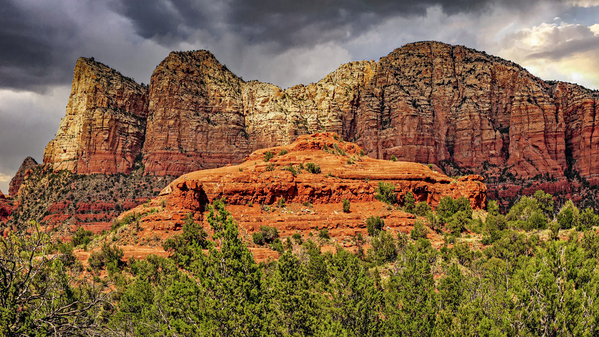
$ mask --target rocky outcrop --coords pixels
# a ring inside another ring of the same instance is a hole
[[[417,201],[424,201],[435,208],[442,196],[458,197],[463,196],[469,199],[473,208],[484,208],[486,201],[486,188],[480,176],[470,176],[454,179],[432,170],[429,166],[410,162],[395,162],[375,159],[361,155],[362,149],[355,144],[343,142],[334,132],[300,136],[292,145],[260,150],[253,153],[241,165],[198,171],[186,174],[175,180],[162,190],[160,198],[154,200],[155,205],[163,204],[153,212],[147,212],[148,204],[129,211],[148,214],[142,220],[142,225],[153,230],[175,230],[180,228],[187,214],[191,213],[199,217],[215,199],[226,199],[227,205],[240,207],[234,217],[244,213],[244,207],[261,206],[266,209],[283,204],[311,205],[320,209],[319,216],[302,217],[296,214],[287,219],[262,216],[258,219],[243,218],[240,222],[250,232],[262,225],[274,223],[283,230],[311,230],[334,218],[337,226],[330,230],[353,235],[357,229],[365,230],[363,218],[358,216],[360,210],[367,214],[366,208],[375,205],[384,210],[387,206],[376,200],[375,195],[379,182],[394,184],[400,205],[406,193],[412,192]],[[415,217],[402,212],[389,212],[390,219],[396,218],[398,226],[410,226]],[[342,215],[342,199],[348,199],[356,212],[351,215]],[[321,168],[317,171],[309,172],[308,162]],[[269,160],[268,153],[275,155]]]
[[[274,85],[253,81],[246,82],[232,73],[208,51],[172,52],[155,70],[148,90],[102,65],[87,59],[80,59],[77,64],[71,97],[57,136],[47,147],[43,162],[52,164],[56,170],[69,169],[81,173],[113,173],[130,171],[136,158],[142,159],[146,175],[179,175],[193,171],[240,163],[252,152],[262,148],[290,144],[300,136],[325,131],[334,132],[362,147],[367,155],[374,158],[430,163],[442,168],[449,175],[482,174],[494,192],[513,188],[527,181],[549,182],[556,190],[569,183],[566,176],[578,174],[592,184],[599,184],[599,163],[593,159],[599,152],[597,121],[599,94],[576,85],[560,82],[547,82],[533,76],[517,64],[464,47],[434,42],[417,42],[397,49],[378,61],[360,61],[343,65],[317,83],[295,86],[284,90]]]
[[[239,163],[249,152],[250,147],[244,117],[241,113],[241,80],[216,60],[212,54],[206,51],[172,52],[156,69],[152,75],[149,96],[149,116],[146,141],[143,149],[146,172],[150,174],[165,175],[179,175],[202,168],[218,167],[232,162]]]
[[[7,221],[10,217],[13,209],[12,204],[5,196],[0,190],[0,223],[3,223]]]
[[[30,170],[38,165],[37,161],[31,157],[27,157],[23,162],[15,175],[11,180],[9,184],[9,195],[14,198],[18,193],[24,179],[30,174]]]
[[[141,85],[93,59],[79,58],[75,68],[72,89],[66,109],[66,116],[62,119],[56,136],[47,146],[44,152],[44,163],[52,165],[55,170],[70,170],[77,173],[128,173],[132,171],[136,159],[140,155],[145,137],[147,110],[147,87]]]

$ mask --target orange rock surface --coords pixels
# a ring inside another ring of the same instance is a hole
[[[208,229],[210,225],[206,222],[207,206],[216,199],[225,199],[228,210],[240,226],[240,234],[251,244],[251,234],[264,225],[276,227],[283,238],[298,233],[305,239],[318,235],[318,230],[327,229],[333,241],[329,245],[353,246],[352,237],[357,233],[366,233],[365,220],[371,216],[381,216],[389,229],[408,233],[417,217],[374,199],[379,181],[394,184],[400,206],[407,192],[412,192],[417,201],[425,201],[435,208],[442,196],[458,197],[463,196],[469,199],[472,207],[476,209],[485,207],[487,189],[480,176],[469,176],[454,180],[422,164],[379,160],[360,155],[362,149],[353,143],[343,142],[334,132],[301,136],[291,145],[255,151],[240,165],[193,172],[176,179],[164,189],[159,197],[120,215],[119,220],[132,213],[144,214],[139,225],[136,239],[157,236],[161,238],[175,234],[182,228],[186,214],[190,213]],[[308,162],[320,166],[320,173],[309,173],[306,169]],[[343,212],[342,199],[350,200],[350,212]],[[260,247],[251,247],[264,258],[273,257],[260,251]],[[266,153],[273,153],[275,157],[265,162]]]

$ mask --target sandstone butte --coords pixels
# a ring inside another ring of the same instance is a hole
[[[31,157],[27,157],[22,163],[20,167],[15,175],[11,180],[9,184],[9,195],[13,197],[17,195],[20,188],[25,178],[30,174],[30,170],[38,165],[37,161]]]
[[[514,63],[461,46],[454,46],[436,42],[417,42],[400,47],[378,61],[361,61],[345,64],[316,83],[294,86],[284,90],[272,84],[243,80],[231,72],[208,51],[173,52],[156,67],[148,87],[141,85],[92,59],[80,58],[75,68],[72,90],[67,109],[56,136],[47,146],[44,155],[44,163],[53,166],[55,170],[68,169],[78,173],[126,173],[132,170],[135,160],[143,161],[146,175],[179,175],[198,170],[240,163],[256,149],[291,144],[298,136],[325,131],[334,132],[362,147],[368,157],[434,164],[450,175],[477,173],[483,175],[496,197],[524,192],[519,184],[534,181],[550,193],[568,189],[565,172],[576,171],[592,185],[599,184],[599,131],[597,126],[599,93],[574,84],[541,80]]]
[[[311,234],[318,237],[318,230],[327,228],[332,239],[328,247],[338,244],[351,249],[355,248],[352,238],[357,233],[367,234],[366,219],[371,216],[382,216],[389,231],[409,233],[417,217],[376,200],[375,193],[379,182],[393,183],[400,205],[407,191],[413,192],[417,201],[426,202],[435,208],[442,196],[469,198],[472,207],[477,210],[485,207],[487,189],[480,176],[474,175],[453,179],[432,169],[426,165],[410,162],[379,160],[359,155],[362,149],[355,144],[343,141],[333,133],[319,133],[311,135],[303,135],[289,145],[255,151],[238,165],[192,172],[179,177],[162,190],[160,196],[119,216],[120,221],[132,213],[143,214],[138,226],[131,225],[119,234],[120,244],[130,256],[142,257],[152,250],[131,242],[149,242],[156,238],[163,238],[180,233],[186,214],[190,214],[210,232],[210,227],[207,221],[208,205],[216,199],[225,199],[228,210],[239,225],[241,235],[250,246],[258,260],[277,256],[276,252],[253,244],[250,235],[264,225],[276,227],[283,238],[299,233],[305,241]],[[316,174],[300,169],[300,163],[305,169],[310,162],[320,167],[321,172]],[[343,212],[342,199],[350,200],[350,212]],[[275,154],[271,160],[265,161],[266,152]],[[280,199],[284,200],[284,208],[279,205]],[[155,253],[161,249],[156,246]]]

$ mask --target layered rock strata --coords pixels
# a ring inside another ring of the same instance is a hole
[[[325,131],[335,132],[362,147],[367,155],[374,158],[430,163],[442,167],[448,174],[481,173],[497,193],[532,179],[550,183],[557,189],[567,183],[565,176],[574,171],[593,184],[599,183],[599,161],[593,160],[599,150],[597,120],[599,92],[563,82],[547,82],[533,76],[517,64],[464,47],[434,42],[419,42],[403,46],[377,61],[362,61],[345,64],[316,83],[295,86],[284,90],[274,85],[253,81],[246,82],[232,73],[208,51],[173,52],[154,70],[148,91],[101,64],[82,58],[77,64],[71,97],[57,137],[47,146],[44,162],[53,164],[56,170],[69,169],[79,173],[106,173],[129,172],[135,158],[142,158],[146,175],[178,175],[197,170],[239,163],[256,149],[289,144],[302,135]]]
[[[22,163],[20,167],[15,175],[11,180],[9,184],[9,196],[13,197],[17,196],[20,188],[24,180],[31,172],[30,170],[39,165],[32,157],[27,157]]]
[[[283,233],[306,232],[320,228],[330,228],[332,235],[339,236],[353,235],[357,232],[365,232],[365,218],[378,212],[383,212],[391,228],[402,228],[406,232],[416,218],[412,215],[389,208],[375,198],[379,182],[394,184],[400,205],[406,193],[412,192],[417,201],[426,202],[435,208],[442,196],[461,197],[469,198],[472,208],[485,208],[487,190],[480,176],[469,176],[458,179],[452,179],[422,164],[379,160],[360,155],[362,149],[357,145],[342,141],[333,132],[300,136],[292,145],[260,150],[253,153],[241,165],[192,172],[182,176],[169,184],[151,204],[140,206],[120,216],[122,218],[132,212],[144,214],[140,226],[152,232],[180,229],[188,212],[200,220],[210,203],[217,199],[224,199],[243,229],[248,233],[258,230],[261,225],[277,226]],[[342,199],[350,200],[352,212],[346,214],[342,211]],[[309,162],[320,168],[315,171],[309,172]],[[276,208],[284,214],[270,214]],[[268,153],[276,154],[269,159]]]
[[[47,146],[44,152],[44,163],[52,165],[55,170],[68,170],[78,173],[128,173],[133,170],[135,159],[140,155],[145,136],[146,123],[148,108],[147,87],[138,84],[133,80],[100,63],[88,58],[79,58],[75,67],[72,89],[68,102],[65,116],[61,121],[56,136]]]

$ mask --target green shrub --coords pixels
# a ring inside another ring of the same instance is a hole
[[[378,235],[373,238],[371,242],[372,246],[372,251],[374,259],[378,264],[382,264],[386,262],[391,262],[396,260],[398,253],[397,246],[391,234],[384,231],[380,231]]]
[[[418,240],[420,238],[424,238],[425,240],[428,232],[428,230],[422,221],[418,220],[414,223],[414,227],[410,233],[410,237],[414,240]]]
[[[268,165],[267,163],[266,170],[269,171],[274,171],[274,165],[273,163],[269,163]]]
[[[92,252],[89,257],[88,260],[89,265],[92,269],[96,271],[102,269],[104,266],[104,261],[100,252]]]
[[[265,154],[264,152],[264,161],[267,162],[274,157],[274,153],[273,153],[269,151],[268,150]]]
[[[545,215],[549,217],[553,217],[554,204],[553,197],[551,194],[546,193],[542,190],[538,190],[534,193],[533,198],[536,200],[539,207],[545,214]]]
[[[409,191],[405,194],[404,199],[404,210],[409,213],[414,213],[415,206],[415,198],[412,192]]]
[[[255,231],[252,235],[252,239],[255,244],[260,245],[264,245],[265,243],[264,234],[260,231],[256,232]]]
[[[452,215],[447,225],[448,230],[454,235],[458,235],[465,230],[466,226],[470,223],[471,217],[467,211],[459,211]]]
[[[273,242],[270,246],[271,249],[280,253],[281,254],[285,253],[284,252],[284,247],[280,239],[278,238],[273,241]]]
[[[86,230],[82,227],[80,226],[72,237],[71,242],[74,247],[76,247],[82,245],[86,246],[86,245],[90,243],[92,238],[93,234],[90,230]]]
[[[446,197],[442,197],[437,207],[436,212],[444,219],[448,219],[452,216],[457,212],[457,206],[455,203],[454,199],[448,196],[444,196]]]
[[[288,171],[294,176],[296,176],[298,173],[295,168],[291,165],[290,166],[286,166],[282,169]]]
[[[344,199],[342,200],[343,206],[343,211],[347,213],[350,212],[350,206],[351,208],[350,201],[348,199]]]
[[[432,209],[430,205],[423,201],[424,202],[418,202],[415,206],[413,212],[415,214],[419,216],[425,216],[431,212],[432,212]]]
[[[279,152],[279,156],[282,156],[287,154],[288,152],[288,150],[284,149],[283,149]]]
[[[390,161],[396,162],[397,160],[398,159],[394,156],[396,155],[392,155],[390,159]]]
[[[321,173],[321,171],[320,166],[318,166],[313,163],[309,162],[310,163],[306,163],[305,167],[308,172],[313,174],[317,174]]]
[[[376,191],[375,198],[380,201],[388,204],[391,205],[395,204],[397,200],[397,196],[395,192],[395,190],[396,186],[394,184],[390,183],[383,182],[379,182]]]
[[[377,233],[383,229],[385,225],[384,221],[378,216],[372,216],[367,219],[366,223],[368,235],[372,237],[373,236],[377,235]]]
[[[328,229],[325,228],[319,231],[319,237],[324,240],[326,240],[330,239],[330,237]]]
[[[277,228],[276,227],[264,226],[260,226],[260,232],[262,233],[264,241],[267,243],[271,243],[275,241],[279,237],[279,233]]]
[[[577,225],[576,227],[578,231],[584,231],[590,229],[595,226],[599,226],[599,216],[597,216],[594,212],[592,208],[586,208],[584,211],[580,212],[578,219]]]
[[[296,243],[296,244],[301,245],[303,242],[301,234],[297,233],[294,233],[292,236],[292,237]]]
[[[569,229],[576,226],[578,220],[579,212],[578,208],[575,206],[571,200],[568,200],[562,208],[558,214],[557,219],[561,229]]]
[[[286,207],[285,200],[285,199],[286,198],[282,197],[278,200],[277,205],[279,208],[283,208]]]
[[[527,228],[523,228],[526,230],[544,229],[547,228],[548,220],[546,215],[542,212],[534,212],[529,218],[526,223],[527,223]]]

